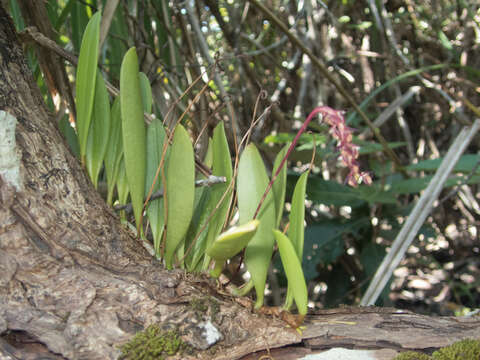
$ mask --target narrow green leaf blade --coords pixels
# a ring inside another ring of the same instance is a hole
[[[119,165],[118,175],[117,179],[116,184],[118,195],[118,199],[119,203],[123,205],[127,203],[127,200],[130,193],[128,183],[126,172],[124,157],[122,155]],[[121,219],[124,220],[126,219],[125,211],[121,211],[120,214]]]
[[[147,158],[146,173],[145,196],[147,196],[153,184],[157,170],[160,164],[164,144],[166,137],[166,132],[160,120],[154,119],[147,129]],[[157,258],[160,256],[160,245],[164,224],[164,209],[163,198],[150,201],[147,208],[147,215],[150,221],[154,242],[154,246]],[[162,185],[161,171],[160,171],[153,187],[153,193],[163,188]]]
[[[139,74],[140,79],[140,83],[142,98],[143,108],[145,113],[151,113],[152,111],[152,105],[153,101],[151,85],[150,84],[148,78],[145,73],[141,72]]]
[[[97,67],[99,48],[99,34],[101,15],[98,11],[90,20],[85,30],[82,40],[78,63],[76,78],[76,103],[77,113],[76,124],[78,133],[80,150],[81,163],[85,164],[85,158],[88,133],[90,125],[93,107],[95,89],[95,85],[97,73]]]
[[[294,247],[288,237],[278,230],[274,230],[273,232],[278,245],[279,251],[286,276],[288,281],[288,285],[291,290],[300,315],[306,315],[308,303],[308,292],[301,264]]]
[[[166,193],[165,210],[167,214],[167,223],[165,253],[165,261],[168,269],[172,269],[173,263],[173,259],[175,252],[182,242],[188,229],[193,214],[195,186],[194,182],[195,178],[195,171],[193,147],[190,140],[188,133],[183,126],[178,125],[175,130],[167,166],[166,185]]]
[[[290,225],[287,233],[289,238],[294,246],[299,259],[302,259],[303,254],[304,236],[305,203],[306,190],[309,171],[305,171],[299,178],[295,187],[292,199],[291,208],[291,212],[289,217]]]
[[[286,164],[285,164],[278,175],[274,182],[272,186],[272,190],[274,195],[275,200],[276,218],[276,228],[278,228],[283,214],[284,205],[287,179],[287,168]],[[281,151],[277,154],[272,172],[272,177],[276,173],[279,166],[283,159],[286,155],[290,144],[288,142]]]
[[[303,259],[304,238],[305,228],[304,230],[305,208],[305,202],[306,188],[309,171],[305,171],[299,178],[295,187],[292,199],[290,217],[289,215],[290,225],[287,234],[291,242],[294,247],[299,260]],[[289,282],[284,308],[289,310],[293,302],[293,292]]]
[[[209,203],[206,209],[209,215],[213,211],[224,195],[224,197],[222,201],[214,215],[210,220],[206,243],[208,248],[220,233],[227,219],[233,194],[233,187],[230,187],[233,174],[232,163],[228,144],[226,136],[223,122],[220,122],[214,129],[212,141],[213,160],[212,169],[212,174],[216,176],[223,176],[227,179],[225,183],[216,185],[212,188]],[[208,266],[209,259],[207,258],[204,263],[204,267]],[[225,196],[225,192],[229,192]]]
[[[114,101],[110,113],[111,117],[110,126],[110,134],[104,162],[108,188],[107,197],[107,203],[111,205],[113,201],[113,194],[118,175],[120,162],[122,158],[123,152],[122,129],[122,125],[120,103],[120,97],[117,97]]]
[[[120,99],[122,123],[122,132],[124,152],[126,174],[128,181],[134,214],[138,232],[140,234],[142,219],[143,201],[145,189],[146,157],[146,140],[144,118],[139,76],[139,70],[138,59],[135,48],[131,48],[125,55],[121,65],[120,84]]]
[[[276,219],[274,198],[271,191],[266,197],[258,216],[260,224],[256,233],[247,246],[245,254],[245,262],[254,284],[257,297],[255,308],[260,308],[263,304],[265,286],[268,269],[273,251],[274,239],[272,231],[275,226]],[[240,219],[240,224],[244,224],[252,219],[268,184],[269,180],[263,161],[255,145],[249,144],[245,149],[241,156],[239,164],[237,184],[238,204]]]
[[[98,177],[106,154],[109,138],[111,117],[110,119],[110,102],[106,86],[103,77],[98,71],[95,89],[94,106],[90,128],[88,135],[88,143],[86,155],[86,167],[95,188],[98,186]]]
[[[209,226],[208,220],[210,216],[209,207],[211,202],[211,195],[212,187],[200,187],[195,189],[195,208],[194,213],[186,238],[185,245],[188,250],[186,261],[186,266],[188,271],[198,271],[203,270],[201,260],[206,256],[205,251],[207,247],[207,237]],[[208,145],[207,152],[203,161],[206,166],[212,167],[213,157],[213,141],[210,137]]]

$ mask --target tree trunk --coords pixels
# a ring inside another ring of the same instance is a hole
[[[237,359],[257,351],[301,344],[281,351],[298,354],[336,346],[400,349],[429,349],[442,346],[464,337],[480,337],[479,320],[431,319],[409,313],[398,314],[390,309],[348,309],[332,310],[310,318],[302,335],[277,319],[254,313],[217,289],[215,282],[203,276],[194,277],[181,271],[166,271],[120,223],[118,218],[95,191],[54,125],[24,59],[11,19],[0,5],[0,108],[17,119],[15,141],[22,184],[12,181],[5,166],[0,167],[0,359],[117,359],[121,353],[119,346],[150,324],[158,324],[165,329],[175,328],[184,340],[193,347],[194,352],[181,358],[216,359]],[[5,152],[6,142],[2,137],[0,163],[15,167],[15,157]],[[1,117],[0,130],[6,127],[7,118]]]

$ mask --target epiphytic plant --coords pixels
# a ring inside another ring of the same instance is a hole
[[[146,76],[140,72],[135,48],[129,49],[123,59],[120,71],[120,93],[111,106],[103,78],[97,68],[99,14],[95,14],[90,20],[83,38],[77,75],[77,130],[80,146],[80,157],[96,187],[101,169],[104,165],[107,182],[107,202],[113,204],[115,187],[117,191],[117,201],[125,203],[130,195],[137,232],[145,241],[150,233],[155,256],[163,261],[168,269],[179,266],[193,272],[211,270],[212,277],[219,277],[225,262],[244,250],[244,261],[251,279],[235,293],[242,295],[255,288],[257,310],[263,306],[267,273],[276,244],[288,279],[288,288],[284,309],[289,311],[295,301],[301,320],[307,312],[308,294],[301,263],[304,237],[304,208],[308,171],[303,173],[298,180],[293,193],[288,230],[279,231],[283,217],[286,187],[286,161],[310,122],[318,114],[322,115],[338,145],[343,162],[350,170],[346,181],[354,187],[360,180],[370,184],[369,174],[360,171],[357,161],[358,149],[352,143],[351,131],[345,124],[342,112],[323,106],[313,110],[291,143],[283,148],[276,157],[271,178],[254,143],[247,144],[233,167],[223,122],[217,125],[210,140],[205,162],[211,168],[216,184],[206,187],[196,187],[196,183],[206,180],[203,175],[198,175],[196,182],[194,151],[188,129],[179,123],[169,130],[158,118],[145,125],[144,114],[152,112],[152,97],[150,85]],[[229,227],[230,214],[238,210],[238,226]],[[234,203],[233,192],[235,183],[237,197]],[[148,220],[148,226],[143,224],[144,215]]]

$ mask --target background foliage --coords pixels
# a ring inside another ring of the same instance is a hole
[[[313,146],[317,147],[315,165],[308,182],[304,266],[312,301],[320,307],[357,302],[414,203],[462,125],[479,116],[480,66],[480,5],[474,0],[438,1],[416,0],[394,1],[324,1],[314,0],[296,1],[270,0],[262,2],[326,65],[335,78],[364,109],[397,156],[402,167],[398,167],[351,106],[292,41],[249,1],[178,1],[120,0],[113,15],[109,31],[99,55],[102,75],[119,88],[121,60],[129,47],[136,46],[141,71],[145,73],[152,87],[154,115],[171,125],[188,109],[183,123],[195,140],[195,151],[200,158],[204,157],[209,137],[219,121],[224,121],[231,150],[246,132],[253,118],[261,117],[250,136],[272,167],[276,153],[294,134],[311,110],[321,104],[347,111],[348,124],[356,129],[354,141],[360,146],[362,168],[369,170],[374,180],[374,186],[349,187],[343,183],[348,170],[338,166],[338,155],[325,126],[312,123],[310,133],[303,136],[289,164],[286,201],[290,201],[297,178],[310,159]],[[479,303],[479,227],[480,223],[479,188],[479,135],[456,167],[455,173],[400,268],[395,272],[390,295],[387,290],[379,303],[447,314]],[[49,15],[43,21],[53,31],[46,33],[36,19],[25,15],[26,0],[9,0],[10,12],[19,30],[34,25],[68,52],[78,55],[85,26],[93,13],[118,1],[49,0],[36,3]],[[28,60],[43,93],[74,151],[78,151],[68,123],[73,112],[68,94],[52,85],[41,64],[41,54],[28,47]],[[280,265],[269,271],[269,303],[278,305],[286,290],[286,280]],[[71,81],[76,68],[62,60]],[[384,111],[396,103],[389,115]]]

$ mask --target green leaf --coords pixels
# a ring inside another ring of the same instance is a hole
[[[290,216],[289,217],[290,223],[287,234],[293,245],[299,259],[303,259],[304,235],[305,229],[304,225],[305,217],[305,204],[306,188],[309,171],[305,171],[299,178],[295,187],[292,199]],[[288,310],[290,309],[293,302],[293,293],[289,283],[284,308]]]
[[[218,206],[218,208],[209,222],[209,227],[206,242],[208,248],[211,244],[220,233],[227,219],[233,192],[233,187],[229,187],[232,180],[233,173],[231,157],[225,133],[223,122],[220,122],[214,129],[212,141],[213,160],[212,167],[212,174],[216,176],[225,176],[226,182],[222,184],[218,184],[212,187],[210,198],[205,211],[209,215]],[[204,264],[205,269],[208,265],[209,259],[205,259]],[[221,203],[218,202],[224,197]],[[226,190],[228,193],[224,196]]]
[[[152,91],[148,78],[145,73],[141,72],[139,73],[140,79],[140,84],[142,97],[143,105],[144,112],[149,113],[153,112],[152,111],[152,104],[153,100],[152,95]]]
[[[335,220],[331,220],[320,222],[307,226],[305,230],[303,262],[303,267],[307,281],[313,279],[318,276],[317,268],[318,264],[322,264],[327,265],[335,262],[337,258],[343,254],[345,250],[345,244],[342,236],[348,233],[355,233],[361,229],[370,226],[368,216],[355,221],[351,221],[344,223]]]
[[[78,139],[74,129],[71,125],[68,116],[64,116],[59,122],[59,129],[62,134],[65,138],[73,154],[78,157],[79,156],[79,152]]]
[[[252,237],[257,231],[260,221],[256,219],[250,221],[243,225],[232,227],[218,236],[207,251],[208,255],[215,260],[225,261],[237,254],[246,247]]]
[[[70,16],[72,31],[72,41],[74,49],[77,53],[81,48],[81,34],[88,25],[88,21],[87,7],[86,5],[75,0],[73,0],[73,7],[71,10],[71,16]]]
[[[417,193],[421,191],[426,188],[432,179],[434,175],[430,175],[419,178],[414,178],[403,180],[397,181],[393,183],[388,187],[389,191],[395,194],[408,194]],[[444,183],[444,188],[446,188],[461,184],[465,180],[463,176],[452,176]],[[474,184],[480,182],[480,177],[476,175],[468,179],[468,184]]]
[[[95,188],[98,186],[98,178],[105,156],[107,149],[111,124],[110,111],[110,105],[108,93],[105,84],[104,80],[100,72],[97,72],[97,76],[94,101],[94,108],[87,141],[86,162],[86,167]]]
[[[278,228],[283,215],[287,177],[287,167],[285,163],[284,165],[274,182],[272,186],[272,189],[275,201],[276,219],[275,227]],[[274,162],[272,173],[272,177],[273,177],[281,163],[283,159],[286,155],[290,144],[287,143],[282,150],[278,153]]]
[[[120,204],[125,205],[127,202],[129,191],[124,158],[122,155],[119,165],[118,175],[117,179],[116,184],[118,195],[118,200]],[[121,211],[120,216],[122,220],[125,220],[125,211]]]
[[[363,204],[364,202],[356,189],[333,181],[324,180],[317,177],[311,177],[307,189],[308,198],[317,203],[321,203],[327,205],[332,205],[343,206],[343,205],[355,207]]]
[[[207,253],[211,258],[215,260],[215,268],[211,274],[214,277],[218,277],[222,270],[223,263],[228,259],[234,256],[246,247],[258,229],[259,220],[253,220],[245,224],[231,228],[218,236],[207,251]]]
[[[165,210],[167,214],[167,222],[165,252],[165,261],[168,269],[172,269],[173,263],[173,257],[177,249],[183,241],[193,215],[195,186],[194,182],[195,178],[195,171],[193,147],[190,140],[188,133],[181,124],[176,126],[167,166]]]
[[[263,304],[264,294],[267,272],[273,252],[274,239],[272,231],[275,226],[276,219],[274,198],[271,191],[266,197],[258,216],[260,223],[258,230],[246,248],[245,257],[245,262],[254,284],[257,298],[255,308],[260,308]],[[246,147],[241,156],[239,164],[237,184],[238,204],[240,219],[240,224],[244,224],[252,219],[255,213],[257,207],[264,193],[269,181],[265,166],[255,145],[251,144]]]
[[[479,160],[480,156],[476,154],[467,154],[461,156],[454,168],[453,172],[457,172],[468,173],[472,172]],[[436,171],[440,165],[443,158],[437,158],[439,159],[425,160],[418,162],[420,163],[410,165],[405,169],[408,171]],[[480,168],[476,168],[476,174],[480,174]]]
[[[384,150],[383,146],[381,144],[373,142],[362,141],[354,138],[353,143],[360,146],[359,151],[359,155],[366,155],[372,153],[379,152],[383,152]],[[406,142],[390,142],[387,144],[389,149],[393,149],[397,149],[395,148],[406,146]]]
[[[145,196],[147,196],[151,188],[161,160],[166,135],[165,130],[160,120],[154,119],[147,129],[147,160],[146,171]],[[163,198],[150,201],[146,210],[149,219],[153,237],[156,256],[160,257],[160,244],[163,232],[164,224],[164,207]],[[153,193],[163,188],[161,170],[160,170],[153,189]],[[165,159],[168,159],[168,155],[166,155]]]
[[[360,185],[355,189],[358,193],[360,198],[372,204],[378,203],[387,204],[396,204],[397,201],[396,196],[392,191],[386,191],[384,186],[380,184],[373,184],[371,185]]]
[[[104,159],[108,190],[107,193],[107,203],[111,205],[113,200],[113,196],[114,190],[117,180],[120,164],[123,154],[122,129],[122,125],[120,103],[120,97],[117,97],[114,101],[110,113],[111,117],[110,126],[110,134],[106,154]]]
[[[291,133],[277,133],[279,134],[265,136],[264,143],[271,144],[284,144],[291,143],[297,134]],[[302,133],[298,141],[298,144],[313,144],[314,139],[317,146],[326,142],[327,136],[320,134],[315,133],[315,134],[306,133]]]
[[[146,141],[143,106],[140,87],[138,59],[135,48],[131,48],[125,55],[121,65],[120,84],[120,99],[122,123],[122,132],[125,164],[126,172],[138,234],[141,233],[143,202],[145,190],[146,156]]]
[[[280,255],[287,279],[289,288],[292,293],[300,315],[306,315],[308,303],[308,292],[301,264],[294,247],[288,237],[278,230],[273,230],[274,235],[277,242]]]
[[[386,253],[384,246],[374,243],[369,242],[361,251],[359,259],[364,268],[364,272],[362,278],[365,280],[372,279],[381,263],[385,257]],[[390,292],[391,286],[390,286],[393,279],[393,275],[384,288],[379,298],[376,302],[377,305],[382,306],[382,301],[384,305],[385,304],[384,300],[388,301],[388,296]],[[363,291],[366,291],[368,283],[369,282],[365,281],[365,286],[363,287]]]
[[[208,220],[210,216],[209,206],[211,202],[211,195],[212,187],[199,187],[195,189],[195,209],[186,238],[185,245],[188,250],[186,261],[186,266],[188,271],[199,271],[203,269],[202,265],[200,262],[205,256],[207,237],[209,226]],[[210,137],[208,145],[207,152],[203,161],[206,166],[211,167],[213,160],[213,141]],[[200,177],[205,178],[205,176]]]
[[[185,245],[189,252],[186,259],[186,266],[188,271],[200,271],[204,269],[201,260],[204,259],[207,246],[207,236],[210,223],[207,223],[210,213],[208,210],[212,191],[211,187],[195,188],[195,207],[193,216],[185,240]]]
[[[305,205],[306,189],[309,171],[305,171],[299,178],[295,187],[292,199],[290,217],[289,215],[290,225],[287,234],[295,248],[298,256],[301,259],[303,255],[304,237],[304,233],[305,229],[304,225],[305,215]]]
[[[101,15],[98,11],[89,21],[84,33],[81,46],[78,63],[76,78],[76,103],[77,113],[76,124],[79,138],[80,154],[81,161],[85,166],[85,157],[87,144],[87,140],[92,114],[94,99],[98,57],[99,49],[99,32]]]

